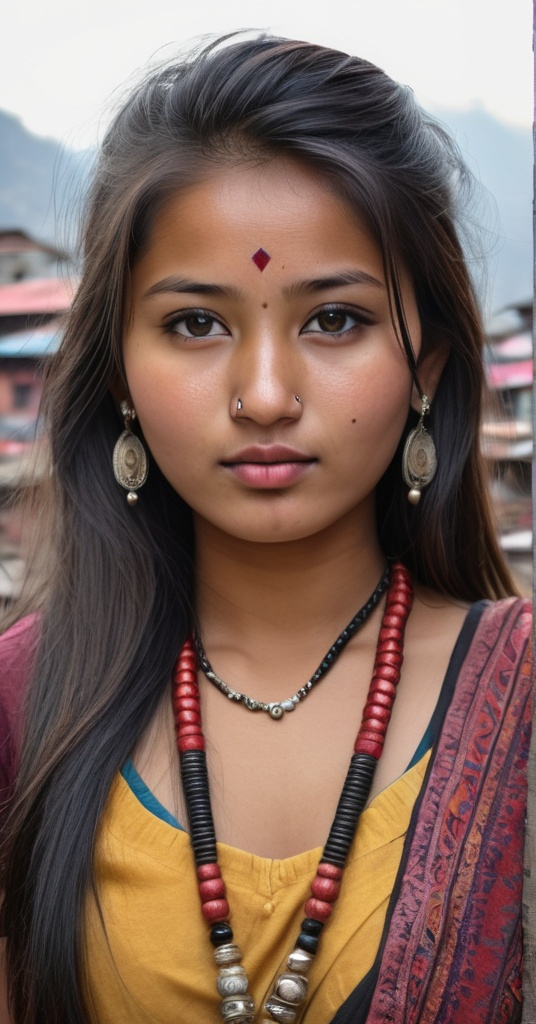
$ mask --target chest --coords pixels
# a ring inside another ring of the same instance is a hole
[[[263,857],[285,858],[325,844],[347,772],[366,699],[370,673],[367,659],[349,658],[305,699],[295,710],[276,722],[263,712],[252,712],[228,699],[201,677],[200,681],[201,705],[210,780],[212,811],[218,840]],[[377,767],[371,798],[404,773],[425,731],[437,699],[444,667],[440,663],[435,674],[429,671],[421,685],[417,687],[410,665],[401,678],[401,691],[395,703],[383,754]],[[136,753],[136,767],[159,801],[187,826],[187,812],[179,781],[178,760],[174,745],[171,700],[153,734]]]

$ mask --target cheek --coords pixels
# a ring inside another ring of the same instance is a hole
[[[125,368],[131,398],[147,444],[155,460],[173,485],[177,485],[177,472],[181,475],[183,470],[191,471],[191,463],[200,445],[204,443],[208,408],[207,397],[198,381],[189,386],[169,366],[125,356]]]
[[[337,421],[341,445],[340,450],[341,456],[353,464],[363,479],[379,479],[393,458],[406,424],[410,404],[411,382],[405,368],[399,370],[395,365],[394,372],[386,374],[384,365],[373,374],[361,377],[358,386],[347,388],[345,395],[339,394],[337,402],[333,404],[334,413],[333,422]]]

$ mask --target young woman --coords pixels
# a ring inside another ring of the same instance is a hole
[[[105,137],[87,207],[81,282],[46,382],[44,405],[52,462],[51,490],[39,543],[50,547],[48,576],[30,611],[1,638],[2,677],[12,732],[3,749],[7,787],[19,765],[3,847],[3,918],[11,1015],[16,1024],[282,1022],[311,1024],[516,1021],[520,1019],[522,846],[530,707],[527,604],[516,598],[494,537],[479,446],[483,338],[473,290],[454,222],[467,174],[446,131],[418,108],[411,93],[366,61],[305,43],[263,37],[222,43],[152,74],[130,96]]]

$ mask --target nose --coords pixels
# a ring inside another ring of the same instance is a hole
[[[249,419],[263,426],[268,426],[280,420],[298,420],[302,413],[302,403],[298,391],[302,384],[297,354],[293,350],[291,340],[279,334],[264,332],[249,337],[236,351],[232,385],[231,414],[234,418]]]

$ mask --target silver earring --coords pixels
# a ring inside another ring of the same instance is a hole
[[[131,422],[136,418],[135,410],[129,406],[127,402],[122,401],[120,408],[124,421],[124,429],[115,445],[113,453],[113,470],[115,478],[119,485],[127,490],[127,503],[132,506],[136,504],[138,500],[137,490],[142,487],[147,478],[148,470],[148,461],[146,452],[139,438],[130,431]]]
[[[409,433],[405,444],[402,459],[402,472],[404,481],[409,488],[408,501],[415,506],[420,502],[422,488],[428,485],[432,480],[435,474],[437,466],[437,457],[435,445],[432,437],[424,427],[424,417],[430,412],[430,404],[427,396],[421,395],[421,414],[419,422],[416,428]]]

